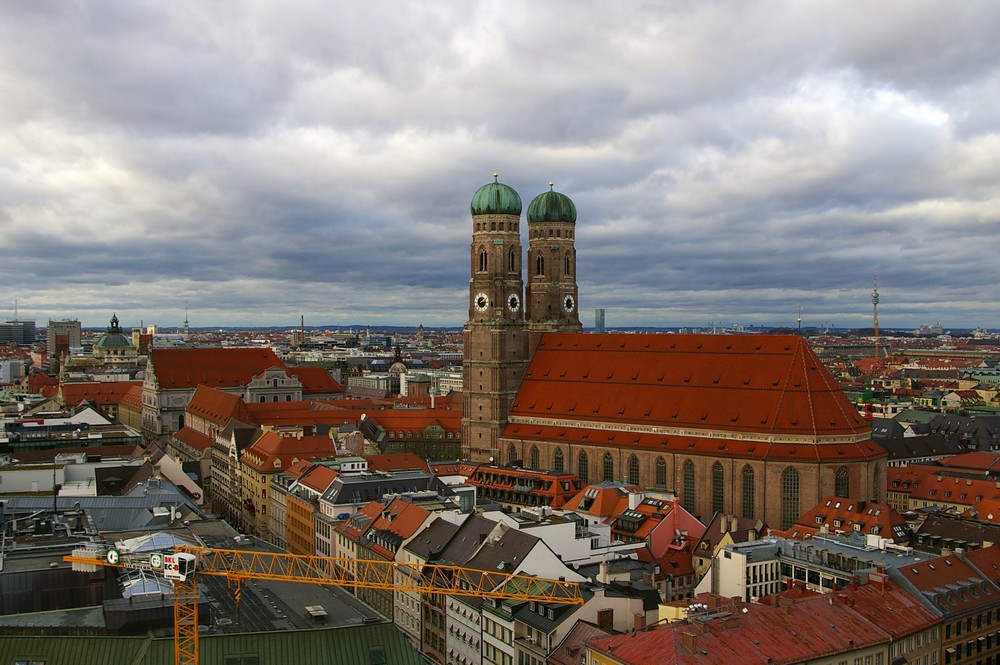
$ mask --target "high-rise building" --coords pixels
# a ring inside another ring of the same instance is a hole
[[[81,323],[77,319],[49,320],[47,325],[47,334],[46,347],[49,365],[49,371],[54,372],[58,371],[61,356],[69,353],[70,349],[81,346]]]
[[[595,310],[595,333],[600,334],[605,333],[605,309],[600,308]]]
[[[28,345],[34,343],[35,339],[35,321],[31,320],[12,319],[0,324],[0,344],[7,344],[11,343],[23,345]]]

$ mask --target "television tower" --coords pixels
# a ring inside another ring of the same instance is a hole
[[[879,357],[879,325],[878,314],[879,294],[877,288],[877,273],[874,274],[874,283],[872,295],[872,301],[874,312],[873,318],[874,328],[875,357],[876,361],[876,367]]]

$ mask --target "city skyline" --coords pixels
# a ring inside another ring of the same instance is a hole
[[[1000,268],[994,258],[1000,210],[1000,73],[999,14],[987,3],[898,2],[820,6],[778,2],[669,3],[627,6],[585,2],[335,6],[317,2],[288,7],[264,0],[234,9],[186,1],[169,5],[28,3],[0,7],[0,120],[0,150],[1,318],[47,319],[78,318],[85,327],[103,327],[114,312],[125,326],[256,326],[341,325],[460,327],[467,317],[470,199],[495,171],[528,202],[553,185],[576,203],[580,317],[589,328],[596,308],[606,309],[608,327],[796,326],[800,306],[803,327],[870,328],[873,276],[878,273],[880,327],[903,330],[940,321],[944,328],[1000,328]]]

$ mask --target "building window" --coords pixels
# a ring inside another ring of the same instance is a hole
[[[544,263],[544,257],[539,253],[536,258],[536,275],[540,276],[545,274]]]
[[[659,488],[666,488],[666,478],[667,474],[666,461],[661,457],[657,457],[655,465],[655,485]]]
[[[515,256],[515,252],[513,248],[511,248],[508,254],[508,272],[517,272],[516,265]]]
[[[850,490],[849,473],[847,468],[842,466],[837,470],[835,478],[835,496],[843,498],[850,498]]]
[[[508,450],[508,464],[513,464],[517,459],[517,451],[514,445],[511,445]]]
[[[640,477],[639,460],[635,455],[631,455],[628,460],[628,483],[635,485],[640,485]]]
[[[479,271],[483,272],[487,271],[488,267],[488,256],[485,248],[480,248],[479,253]]]
[[[695,471],[693,462],[690,460],[686,460],[683,465],[683,489],[682,504],[684,508],[690,512],[694,512],[695,496]]]
[[[724,510],[724,471],[721,462],[714,462],[712,469],[712,507],[713,513],[722,513]]]
[[[556,448],[553,455],[553,469],[556,473],[560,473],[564,472],[564,460],[563,453],[561,448]]]
[[[583,483],[589,483],[589,479],[588,458],[586,452],[580,451],[578,458],[578,469],[577,474]]]
[[[564,259],[564,273],[568,276],[572,275],[572,268],[571,253],[567,252]]]
[[[540,467],[539,451],[537,446],[532,446],[530,453],[530,458],[529,468],[534,469],[539,469]]]
[[[610,481],[614,480],[614,465],[613,458],[610,452],[605,452],[603,459],[603,481]]]
[[[800,484],[799,473],[792,467],[787,467],[782,473],[781,479],[782,487],[782,529],[789,529],[795,522],[799,515]]]
[[[742,515],[747,518],[753,518],[755,513],[755,472],[751,466],[745,465],[742,471]]]

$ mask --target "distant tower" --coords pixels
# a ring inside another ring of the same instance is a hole
[[[873,315],[874,331],[874,347],[876,363],[877,363],[880,356],[879,341],[879,323],[878,314],[879,294],[877,288],[877,272],[874,276],[874,283],[872,295],[872,301],[874,313]]]
[[[189,324],[188,307],[186,302],[185,311],[185,316],[183,330],[184,335],[186,336],[190,334]]]
[[[802,319],[801,315],[802,311],[802,307],[800,305],[798,308],[797,323],[798,329],[798,333],[801,337],[801,327]]]
[[[530,337],[530,351],[534,351],[545,332],[580,332],[582,328],[578,311],[578,291],[576,277],[575,229],[577,216],[575,205],[569,197],[553,190],[554,184],[549,182],[550,190],[535,197],[529,205],[527,215],[529,244],[527,272],[528,278],[525,293],[526,318]]]
[[[523,302],[522,253],[520,229],[521,199],[514,189],[498,181],[499,174],[494,173],[494,181],[479,188],[471,201],[472,237],[470,248],[469,318],[464,327],[462,446],[464,455],[474,461],[493,461],[503,465],[511,460],[500,458],[499,438],[507,424],[507,418],[529,361],[528,344]]]
[[[595,332],[598,334],[604,334],[606,330],[605,329],[605,308],[599,308],[595,310]]]

